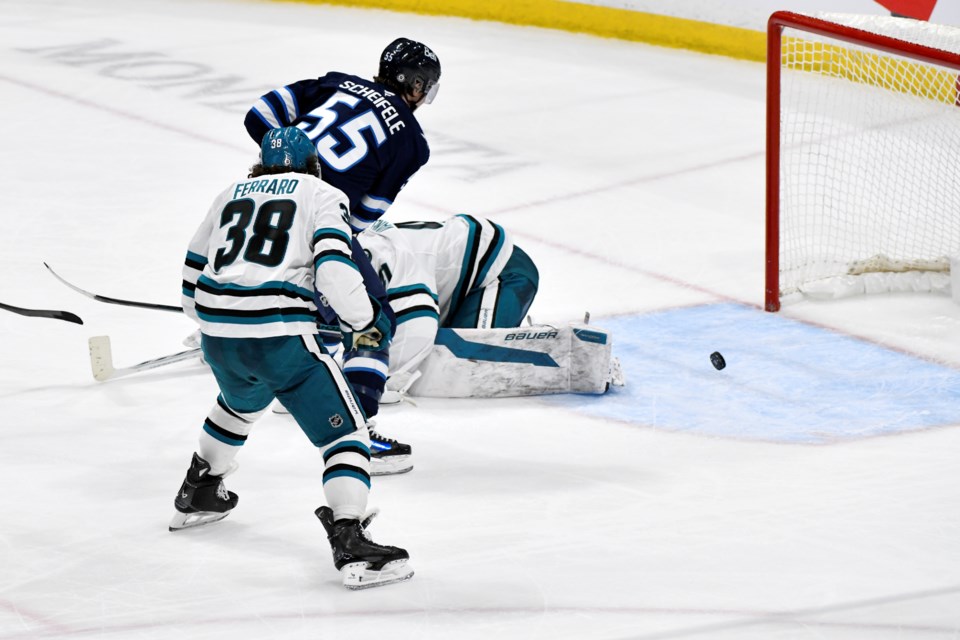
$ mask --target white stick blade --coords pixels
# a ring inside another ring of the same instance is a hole
[[[109,379],[112,375],[114,371],[112,360],[112,356],[111,345],[109,336],[93,336],[88,339],[91,367],[94,378],[98,381],[104,381]]]

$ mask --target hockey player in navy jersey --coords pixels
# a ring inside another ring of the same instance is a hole
[[[320,181],[315,147],[298,128],[279,128],[262,138],[260,162],[252,168],[249,176],[230,185],[216,199],[190,243],[183,270],[183,310],[200,325],[203,356],[213,372],[221,391],[201,430],[199,445],[174,502],[175,514],[169,526],[171,531],[208,524],[223,519],[237,506],[238,496],[224,487],[223,477],[236,469],[235,459],[258,418],[276,398],[286,407],[324,459],[323,489],[328,505],[315,510],[325,529],[345,587],[357,589],[409,579],[412,575],[406,550],[371,542],[363,525],[370,485],[370,442],[365,417],[339,366],[324,349],[318,335],[314,291],[319,289],[339,317],[345,348],[386,349],[391,328],[378,303],[367,294],[362,277],[352,259],[348,204],[344,193]]]
[[[356,233],[382,217],[407,182],[429,160],[429,145],[413,112],[422,105],[432,102],[438,90],[441,68],[437,55],[424,44],[399,37],[388,45],[381,54],[378,74],[371,80],[339,72],[331,72],[315,79],[300,80],[263,95],[246,115],[245,126],[249,134],[258,144],[266,132],[275,127],[296,126],[304,131],[317,148],[321,164],[321,178],[343,191],[350,200],[350,225]]]
[[[406,38],[396,38],[381,53],[377,75],[371,80],[339,72],[330,72],[318,78],[297,81],[262,96],[246,114],[245,126],[250,136],[258,143],[266,132],[276,127],[295,126],[304,131],[316,146],[321,163],[321,178],[344,192],[349,198],[349,223],[354,233],[361,231],[384,214],[407,182],[429,159],[429,145],[413,112],[422,105],[432,102],[438,90],[441,71],[439,59],[428,46]],[[357,392],[362,405],[369,418],[376,416],[387,375],[389,353],[357,350],[343,354],[344,372]],[[371,435],[377,474],[401,473],[412,469],[412,447],[373,431],[371,422]],[[354,245],[353,255],[364,274],[369,293],[378,297],[385,295],[377,278],[372,276],[358,247]],[[330,313],[320,304],[321,312],[329,321]]]

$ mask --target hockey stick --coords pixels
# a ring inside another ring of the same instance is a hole
[[[144,371],[202,356],[202,351],[200,347],[149,360],[127,367],[115,368],[113,364],[111,345],[109,336],[95,336],[89,338],[90,363],[94,378],[98,381],[104,381],[130,375]]]
[[[160,304],[134,301],[114,298],[104,296],[87,291],[76,286],[67,281],[58,274],[44,261],[44,266],[50,271],[52,275],[65,285],[70,288],[79,293],[95,300],[106,303],[133,307],[182,313],[182,307],[178,306]]]
[[[80,317],[68,311],[54,310],[28,309],[0,303],[0,308],[20,315],[31,317],[37,317],[62,320],[82,325],[83,321]]]

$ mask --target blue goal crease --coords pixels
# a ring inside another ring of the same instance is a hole
[[[628,384],[601,396],[563,395],[547,397],[547,402],[594,416],[666,430],[737,439],[799,444],[824,444],[906,432],[960,423],[960,371],[855,338],[740,304],[722,303],[596,321],[597,326],[611,332],[613,355],[619,358]],[[710,353],[721,352],[727,365],[720,371],[711,366]]]

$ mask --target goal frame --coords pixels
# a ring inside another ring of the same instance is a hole
[[[767,26],[766,159],[766,213],[765,311],[777,312],[781,305],[779,292],[780,250],[780,208],[781,74],[782,34],[786,27],[927,63],[931,63],[960,72],[960,56],[946,51],[839,24],[811,16],[785,11],[777,11],[770,16]]]

